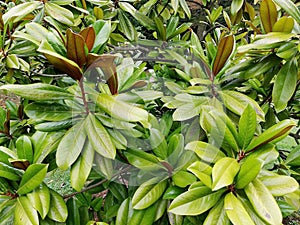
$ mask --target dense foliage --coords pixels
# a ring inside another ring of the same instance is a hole
[[[245,225],[281,225],[284,218],[299,209],[300,151],[299,143],[300,91],[299,55],[300,12],[297,4],[290,0],[187,1],[183,0],[118,1],[102,0],[15,0],[1,2],[0,23],[0,90],[5,93],[11,92],[20,97],[20,105],[7,100],[5,109],[0,109],[0,224],[31,225],[50,224],[173,225]],[[70,183],[75,192],[64,196],[48,187],[44,181],[47,174],[57,168],[70,171]],[[276,144],[288,135],[292,136],[298,145],[291,150],[282,149]]]

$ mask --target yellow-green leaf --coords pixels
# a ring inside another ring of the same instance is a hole
[[[32,204],[29,199],[25,196],[20,196],[19,198],[18,196],[17,202],[15,207],[14,222],[13,224],[16,225],[39,225],[39,219],[37,211],[34,209]]]
[[[266,33],[268,33],[272,31],[273,27],[277,20],[277,11],[275,3],[274,4],[273,0],[264,0],[261,2],[260,9],[260,15],[262,24],[264,29]]]
[[[294,27],[294,19],[290,17],[284,16],[282,17],[274,24],[273,28],[273,32],[280,32],[291,33]]]
[[[48,1],[48,2],[45,3],[45,10],[46,14],[50,16],[56,20],[60,22],[69,26],[73,26],[74,24],[74,17],[73,13],[69,10],[65,8],[53,3]]]

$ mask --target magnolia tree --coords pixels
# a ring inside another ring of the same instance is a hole
[[[0,224],[33,225],[45,224],[100,225],[200,225],[243,225],[281,225],[284,218],[300,208],[299,198],[300,148],[282,149],[277,143],[289,135],[299,144],[300,91],[299,62],[300,13],[297,4],[290,0],[234,0],[223,3],[219,1],[187,1],[181,0],[161,1],[59,0],[27,1],[1,1],[0,26],[0,90],[4,93],[13,93],[20,97],[20,105],[7,100],[5,109],[0,109]],[[73,192],[64,196],[48,186],[44,178],[57,168],[68,171]]]

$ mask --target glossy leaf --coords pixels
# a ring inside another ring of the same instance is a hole
[[[129,211],[132,211],[131,200],[132,199],[128,198],[123,201],[118,210],[117,216],[116,219],[116,225],[119,225],[128,224],[128,222],[130,218]]]
[[[68,29],[66,32],[67,41],[66,43],[67,53],[68,59],[69,59],[75,62],[81,69],[86,62],[85,39],[84,41],[83,37],[79,34],[74,33],[71,29]]]
[[[261,134],[258,137],[254,138],[245,150],[248,151],[255,149],[256,149],[261,146],[268,143],[269,142],[275,141],[280,138],[285,136],[296,124],[293,120],[286,119],[286,120],[281,121],[266,130]]]
[[[134,194],[132,200],[132,205],[134,209],[138,209],[139,210],[148,208],[150,206],[158,200],[163,194],[167,186],[167,180],[162,181],[158,181],[160,180],[156,178],[153,178],[139,186],[139,187]]]
[[[294,19],[289,17],[284,16],[282,17],[274,24],[273,29],[274,32],[282,32],[291,33],[294,27]]]
[[[214,163],[226,156],[225,155],[221,150],[214,146],[208,143],[200,141],[193,141],[195,142],[191,142],[186,145],[185,149],[193,151],[197,154],[198,157],[205,161],[210,163]]]
[[[222,198],[209,212],[203,224],[204,225],[230,225],[230,221],[228,217],[224,208],[224,201]]]
[[[205,163],[198,161],[197,161],[193,163],[186,169],[191,172],[196,176],[197,176],[200,181],[204,183],[203,184],[210,188],[212,187],[212,176],[211,178],[212,171],[212,167]]]
[[[292,166],[300,166],[300,145],[296,147],[288,154],[288,155],[286,159],[285,163]]]
[[[77,120],[75,119],[68,119],[70,120],[65,120],[57,122],[46,122],[40,123],[37,125],[35,127],[36,130],[44,132],[53,132],[70,128],[71,127],[75,124]]]
[[[228,217],[229,217],[230,221],[235,225],[247,224],[248,225],[255,225],[251,218],[244,207],[240,200],[231,192],[225,196],[224,203],[224,208]]]
[[[16,169],[4,163],[0,162],[0,177],[1,177],[5,178],[9,180],[16,181],[20,180],[20,171],[19,171]]]
[[[196,182],[196,177],[192,174],[188,172],[184,171],[180,171],[174,174],[173,173],[172,179],[174,183],[176,186],[184,188],[193,183]]]
[[[49,218],[55,221],[60,222],[65,222],[67,218],[68,214],[68,212],[66,204],[64,201],[64,199],[56,192],[52,190],[50,192],[50,209],[47,215]]]
[[[224,37],[220,40],[220,42],[218,46],[217,54],[214,61],[213,66],[213,74],[215,75],[219,74],[218,73],[224,66],[225,65],[234,49],[234,42],[235,42],[233,34],[228,36]]]
[[[8,165],[10,165],[9,159],[14,159],[18,158],[18,157],[15,151],[13,151],[3,146],[0,146],[0,162],[4,163]]]
[[[239,172],[240,166],[236,160],[236,159],[231,158],[227,157],[225,157],[216,162],[217,163],[213,166],[212,173],[212,182],[213,180],[212,186],[212,190],[218,190],[223,187],[227,186],[233,183],[233,181],[238,172]]]
[[[244,149],[248,146],[252,139],[254,135],[256,128],[257,123],[256,120],[256,113],[252,106],[248,105],[245,109],[243,113],[240,118],[239,123],[238,141],[241,148]]]
[[[85,121],[81,121],[66,132],[65,136],[62,139],[58,146],[56,154],[56,162],[58,166],[59,167],[64,170],[65,170],[74,163],[80,154],[83,148],[86,138],[87,135],[85,129]]]
[[[248,185],[251,181],[255,179],[261,170],[262,166],[262,161],[258,159],[254,158],[246,158],[242,165],[241,165],[239,173],[237,174],[235,187],[238,189],[242,189]]]
[[[94,23],[93,22],[93,26],[96,36],[93,48],[92,48],[91,52],[96,54],[100,52],[102,47],[107,41],[109,38],[111,31],[111,23],[108,21],[99,20]]]
[[[71,225],[80,224],[79,203],[78,205],[77,203],[77,199],[73,198],[69,198],[66,203],[68,210],[68,216],[66,221],[66,225]]]
[[[15,208],[14,224],[17,225],[22,225],[26,224],[35,225],[39,225],[39,220],[37,211],[34,209],[29,199],[25,196],[20,196],[19,198],[18,196],[17,202]]]
[[[86,141],[85,145],[78,159],[72,166],[70,174],[71,185],[76,191],[80,191],[83,187],[89,175],[93,165],[94,159],[94,149],[92,145],[91,146],[91,141]]]
[[[119,22],[120,30],[126,37],[129,41],[133,41],[137,39],[137,32],[135,28],[129,19],[123,11],[118,11],[118,18]]]
[[[80,30],[80,34],[83,38],[88,49],[88,51],[91,51],[92,47],[93,48],[96,36],[95,29],[94,31],[93,27],[88,27],[86,28],[81,31]]]
[[[33,150],[31,141],[29,137],[24,135],[20,137],[19,137],[16,142],[16,145],[18,157],[20,159],[27,159],[31,164],[33,161]]]
[[[274,0],[263,0],[260,5],[260,15],[262,24],[264,29],[266,33],[268,33],[272,31],[273,27],[277,20],[277,11],[276,6],[273,1]]]
[[[26,170],[21,180],[19,187],[17,191],[18,194],[22,195],[26,194],[30,192],[39,186],[43,181],[46,175],[48,167],[48,165],[44,164],[31,164]]]
[[[45,184],[41,184],[40,186],[31,193],[30,192],[27,196],[35,210],[37,210],[42,218],[44,220],[49,211],[50,207],[50,191],[46,185]]]
[[[73,99],[74,96],[65,90],[59,87],[52,85],[40,83],[34,83],[36,84],[17,85],[19,84],[11,85],[4,85],[0,87],[0,90],[7,90],[17,95],[27,99],[29,100],[40,101],[51,101],[69,99]]]
[[[56,20],[64,24],[69,26],[73,26],[74,24],[74,17],[73,13],[65,8],[51,2],[46,2],[45,5],[45,13],[52,17]]]
[[[212,192],[211,189],[205,186],[201,186],[203,187],[198,187],[187,191],[180,195],[178,197],[174,199],[169,207],[168,211],[175,214],[180,215],[198,215],[208,210],[216,204],[224,192],[226,190],[220,190],[216,192]]]
[[[52,64],[58,69],[67,74],[71,77],[76,80],[80,80],[82,78],[83,74],[82,70],[81,69],[74,61],[70,60],[63,56],[55,52],[48,42],[44,41],[43,40],[37,51],[43,53],[51,64]]]
[[[237,14],[237,13],[242,7],[244,3],[244,0],[233,0],[231,4],[231,9],[230,7],[231,11],[232,16],[233,15]]]
[[[275,111],[279,112],[283,111],[287,106],[288,102],[293,95],[296,89],[298,76],[298,64],[296,58],[285,63],[278,73],[275,79],[274,87],[272,93],[272,97],[275,107]]]
[[[297,21],[297,23],[300,23],[300,12],[296,5],[290,0],[275,0],[273,1],[283,9]]]
[[[247,196],[253,207],[259,216],[266,222],[273,225],[280,225],[282,220],[282,215],[277,203],[276,202],[272,195],[262,182],[257,179],[255,179],[248,185],[244,189]]]
[[[182,8],[189,19],[190,17],[191,19],[191,12],[188,6],[186,1],[184,0],[179,0],[179,3]]]

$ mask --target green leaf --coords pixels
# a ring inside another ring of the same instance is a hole
[[[274,24],[273,29],[274,32],[282,32],[291,33],[294,27],[294,19],[286,16],[283,16]]]
[[[196,177],[192,174],[188,172],[184,171],[178,171],[177,173],[173,174],[172,179],[175,185],[183,188],[195,182],[196,182]]]
[[[48,167],[48,165],[44,164],[31,164],[26,170],[22,178],[18,189],[17,192],[19,195],[23,195],[28,193],[39,186],[43,181],[46,175]]]
[[[102,48],[103,44],[106,43],[110,36],[111,32],[111,23],[108,21],[99,20],[92,24],[95,31],[96,35],[95,41],[92,49],[91,52],[94,53],[98,54]]]
[[[119,10],[118,13],[118,18],[119,22],[120,30],[126,37],[129,41],[133,41],[137,39],[137,32],[135,28],[131,22],[126,15],[126,14]]]
[[[4,163],[8,165],[11,165],[9,161],[9,159],[16,159],[18,158],[17,154],[13,151],[5,147],[1,146],[0,147],[0,162]]]
[[[261,146],[273,141],[274,142],[278,141],[279,139],[283,137],[296,125],[295,121],[288,119],[281,121],[264,131],[264,132],[257,137],[253,139],[252,140],[251,142],[245,150],[246,151],[251,151],[251,150],[259,148]]]
[[[191,12],[189,6],[188,6],[186,1],[184,0],[179,0],[180,5],[184,11],[188,18],[191,18]]]
[[[47,215],[49,218],[55,221],[60,222],[65,222],[67,218],[68,214],[68,212],[66,204],[63,198],[56,192],[52,190],[50,192],[50,209]]]
[[[195,152],[199,158],[209,163],[214,163],[225,157],[225,155],[221,150],[214,146],[208,143],[200,141],[195,141],[187,144],[185,148],[186,150],[190,150]]]
[[[300,145],[299,145],[293,149],[288,155],[286,159],[285,163],[292,166],[300,166]]]
[[[58,122],[44,122],[40,123],[37,125],[35,127],[36,130],[44,132],[55,132],[61,130],[67,129],[73,126],[75,122],[79,120],[76,119],[71,119],[67,120],[63,120]]]
[[[169,186],[165,192],[163,196],[163,199],[170,200],[174,199],[178,196],[183,193],[185,189],[177,187],[178,186]]]
[[[223,91],[220,93],[221,99],[222,97],[223,102],[227,108],[233,112],[238,115],[242,115],[245,109],[248,105],[249,104],[255,111],[256,112],[258,121],[264,121],[264,116],[265,116],[263,111],[257,103],[251,98],[241,93],[234,91]]]
[[[30,192],[27,196],[30,201],[30,202],[34,208],[35,209],[37,210],[42,218],[44,220],[49,211],[50,207],[50,191],[46,185],[45,184],[41,184],[40,186],[31,193]]]
[[[19,198],[18,196],[17,202],[15,208],[14,224],[17,225],[39,225],[39,220],[37,211],[33,208],[32,204],[29,199],[25,196],[20,196]]]
[[[40,101],[52,101],[59,100],[72,99],[75,97],[74,96],[65,90],[59,87],[52,85],[40,83],[34,83],[36,84],[16,85],[18,84],[12,85],[4,85],[0,87],[0,90],[6,90],[29,100]]]
[[[244,0],[233,0],[231,4],[231,15],[236,15],[239,10],[241,9],[244,3]]]
[[[92,145],[91,146],[91,141],[86,141],[85,145],[78,159],[72,166],[70,174],[71,186],[77,191],[81,191],[89,175],[93,165],[94,157],[94,149]]]
[[[16,181],[20,180],[20,171],[2,162],[0,162],[0,177],[3,177],[9,180]]]
[[[51,2],[46,2],[45,5],[45,13],[61,23],[62,23],[68,26],[73,26],[74,24],[74,17],[73,13],[69,10]]]
[[[22,135],[24,136],[19,137],[16,142],[16,147],[19,160],[20,159],[27,159],[31,164],[33,161],[33,150],[31,140],[28,136]]]
[[[282,221],[282,217],[280,209],[276,201],[273,197],[272,195],[262,182],[257,179],[255,179],[247,186],[244,189],[247,196],[253,207],[257,213],[263,220],[269,224],[274,225],[280,225]]]
[[[241,166],[239,173],[237,174],[235,187],[238,189],[242,189],[248,185],[251,181],[255,179],[261,170],[262,166],[262,161],[258,159],[254,158],[246,158],[242,165]]]
[[[274,0],[263,0],[260,5],[260,16],[263,27],[266,33],[268,33],[272,31],[273,27],[277,20],[277,11],[276,6],[273,1]]]
[[[37,51],[43,53],[51,64],[52,64],[58,69],[67,74],[71,77],[76,80],[80,80],[82,78],[83,74],[82,70],[81,69],[78,65],[78,64],[71,60],[61,55],[54,51],[50,44],[47,41],[43,40]]]
[[[87,135],[85,129],[85,125],[86,121],[82,120],[84,121],[81,121],[70,129],[65,135],[62,139],[58,146],[56,154],[56,162],[58,166],[59,167],[64,170],[65,170],[74,163],[80,154],[83,148],[86,138]]]
[[[10,69],[19,69],[20,67],[20,65],[18,57],[14,54],[11,54],[7,56],[6,59],[6,67]]]
[[[34,1],[36,2],[27,2],[17,5],[13,7],[5,13],[2,17],[4,24],[6,24],[10,19],[14,23],[19,21],[27,15],[39,7],[42,6],[42,2],[38,2]]]
[[[113,117],[117,119],[118,119],[130,122],[135,122],[148,121],[148,114],[145,110],[129,104],[122,101],[116,99],[116,97],[106,94],[102,93],[98,95],[91,95],[92,100],[104,111]]]
[[[116,149],[112,141],[110,136],[99,120],[93,115],[89,114],[86,120],[85,127],[86,132],[88,136],[88,138],[95,151],[96,151],[101,155],[107,158],[114,159],[116,154]]]
[[[121,225],[128,224],[129,218],[130,218],[129,213],[130,210],[132,210],[131,201],[131,200],[132,199],[128,198],[123,201],[118,210],[118,211],[116,219],[116,225]]]
[[[245,209],[241,201],[231,192],[225,196],[224,203],[224,208],[228,217],[229,217],[230,221],[235,225],[247,224],[248,225],[255,225],[251,218]]]
[[[174,11],[174,15],[176,15],[178,10],[179,4],[179,0],[171,0],[171,5]],[[172,16],[171,19],[173,18]]]
[[[203,224],[204,225],[230,225],[230,221],[228,217],[224,208],[224,201],[222,198],[209,212]]]
[[[99,154],[95,154],[94,164],[96,164],[93,167],[96,171],[102,175],[103,175],[108,179],[110,180],[114,174],[113,161],[112,159],[106,158],[102,156]]]
[[[292,60],[290,60],[285,63],[278,73],[275,79],[274,85],[272,93],[272,97],[275,107],[276,112],[280,112],[284,110],[287,106],[289,100],[290,100],[294,93],[296,89],[298,76],[298,64],[296,59],[295,58]]]
[[[227,186],[233,183],[234,179],[238,172],[240,168],[240,166],[236,159],[227,157],[225,157],[216,162],[217,163],[213,166],[212,173],[212,181],[213,181],[212,185],[212,189],[213,191],[218,190],[223,187]]]
[[[66,225],[71,225],[80,224],[80,218],[79,209],[79,205],[77,203],[77,199],[73,198],[69,198],[66,203],[68,210],[68,217],[66,221]]]
[[[222,195],[225,191],[224,189],[219,190],[216,192],[212,192],[211,189],[205,186],[201,186],[203,187],[198,187],[187,191],[180,195],[176,198],[174,200],[171,204],[168,210],[171,213],[173,213],[177,215],[198,215],[208,210],[216,204]]]
[[[297,23],[300,23],[300,12],[296,5],[290,0],[275,0],[273,1],[283,9],[297,21]]]
[[[212,172],[212,167],[201,161],[197,161],[193,163],[186,169],[191,172],[196,176],[197,176],[200,181],[204,183],[203,184],[210,188],[212,187],[212,180],[211,176]]]
[[[141,185],[136,191],[133,196],[132,201],[133,208],[139,210],[148,208],[150,206],[158,200],[163,194],[167,186],[167,180],[160,181],[160,180],[156,178],[152,178],[146,182]]]
[[[248,105],[245,109],[243,113],[240,118],[239,123],[238,141],[239,145],[242,149],[245,149],[249,144],[253,138],[256,128],[257,124],[256,119],[256,113],[252,106]]]
[[[49,32],[45,27],[38,23],[34,22],[30,22],[30,23],[25,24],[26,32],[31,35],[33,39],[37,41],[39,43],[46,38]]]
[[[298,183],[294,178],[287,176],[283,175],[279,175],[275,173],[266,171],[263,172],[265,173],[260,174],[259,179],[268,189],[273,196],[283,196],[287,194],[291,193],[295,191],[299,188],[299,184]]]

